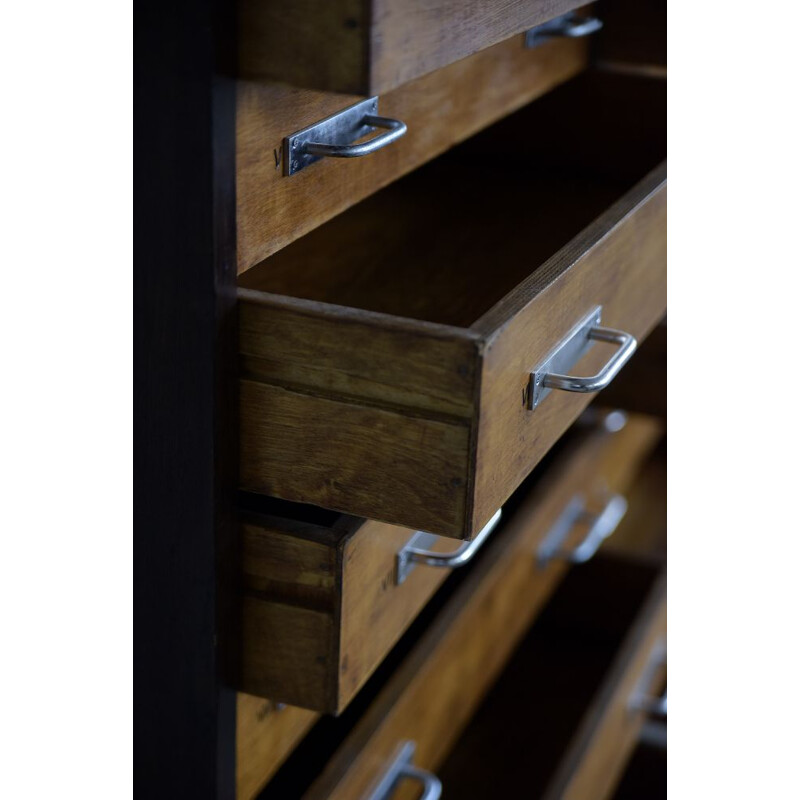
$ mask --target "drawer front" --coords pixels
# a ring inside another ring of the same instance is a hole
[[[603,800],[611,796],[633,751],[647,714],[639,707],[643,699],[653,697],[660,689],[666,670],[666,635],[667,627],[666,582],[662,580],[629,636],[609,677],[588,713],[546,796],[548,800]]]
[[[240,273],[371,194],[488,125],[577,74],[587,65],[588,44],[583,40],[553,40],[534,50],[525,50],[522,37],[515,37],[380,97],[378,110],[381,115],[400,119],[409,127],[406,135],[379,152],[357,159],[326,158],[289,177],[283,176],[282,139],[360,101],[362,96],[295,90],[283,84],[240,83],[237,104],[237,219],[238,269]]]
[[[238,800],[250,800],[255,797],[289,754],[302,739],[317,719],[317,714],[311,711],[275,703],[269,700],[241,693],[237,697],[236,744],[236,783]]]
[[[276,0],[244,0],[240,3],[239,74],[254,77],[265,77],[295,85],[342,93],[369,94],[383,92],[470,55],[580,5],[576,0],[495,0],[491,3],[465,3],[460,0],[391,0],[387,2],[354,2],[350,0],[330,0],[323,4],[310,0],[297,0],[290,4]]]
[[[337,713],[342,711],[448,574],[449,569],[425,567],[415,568],[401,584],[396,581],[396,555],[414,535],[414,531],[371,521],[344,518],[330,532],[273,520],[259,525],[253,520],[244,525],[244,568],[242,689],[252,694],[320,712]],[[431,547],[437,551],[453,550],[453,542],[439,539]]]
[[[474,568],[362,718],[306,796],[306,800],[359,800],[377,784],[405,741],[415,741],[414,765],[434,770],[447,753],[531,621],[563,576],[567,564],[558,557],[538,565],[536,551],[576,496],[622,490],[659,433],[650,421],[636,418],[616,434],[594,431],[572,446],[550,465],[546,475],[516,508]],[[415,788],[406,784],[392,797],[401,797]]]
[[[503,502],[592,399],[593,395],[553,389],[532,411],[529,407],[530,376],[594,308],[602,307],[602,324],[643,339],[664,315],[666,303],[666,166],[659,167],[479,321],[475,327],[491,337],[484,353],[472,526],[477,527]],[[568,369],[571,374],[582,376],[597,374],[615,351],[611,345],[595,343],[589,353]]]

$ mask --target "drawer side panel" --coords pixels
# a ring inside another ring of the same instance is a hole
[[[586,314],[601,304],[603,325],[632,333],[640,342],[666,313],[666,163],[543,266],[518,291],[486,315],[474,327],[495,330],[485,349],[475,480],[474,528],[479,529],[514,490],[596,395],[552,391],[533,412],[526,408],[529,374]],[[596,344],[571,372],[587,376],[596,373],[611,356],[611,345]]]

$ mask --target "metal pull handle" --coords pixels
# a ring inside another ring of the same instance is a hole
[[[585,510],[584,500],[581,495],[574,496],[543,540],[537,552],[537,559],[540,567],[544,567],[554,558],[561,558],[572,564],[585,563],[593,557],[601,545],[616,529],[627,511],[628,503],[622,495],[616,494],[611,496],[602,510],[598,513],[590,513]],[[572,549],[564,549],[563,544],[570,531],[580,522],[589,523],[590,527],[581,543]]]
[[[527,396],[527,408],[533,411],[552,389],[582,393],[591,393],[599,391],[609,385],[636,350],[637,342],[634,336],[626,332],[600,326],[602,307],[598,306],[578,323],[543,361],[530,374]],[[595,341],[619,345],[618,349],[597,375],[586,377],[573,376],[563,373],[579,361]]]
[[[318,142],[307,142],[302,145],[302,152],[318,156],[340,158],[351,158],[365,156],[381,149],[402,136],[407,132],[407,125],[400,120],[367,114],[362,120],[362,124],[375,128],[387,129],[386,133],[381,134],[366,142],[358,144],[329,144]]]
[[[466,542],[457,549],[449,553],[439,553],[429,549],[440,537],[424,532],[416,532],[396,555],[396,564],[395,581],[397,585],[401,585],[417,563],[426,566],[444,568],[455,568],[463,566],[472,559],[495,528],[501,519],[502,509],[499,509],[473,540]]]
[[[387,770],[372,790],[362,800],[387,800],[400,782],[404,779],[411,779],[417,781],[422,785],[423,790],[420,800],[437,800],[441,797],[442,787],[441,781],[432,773],[411,764],[415,748],[414,742],[408,741],[401,745],[399,752]]]
[[[548,22],[527,31],[525,35],[525,47],[531,49],[553,38],[581,38],[592,34],[602,29],[603,23],[599,18],[582,16],[574,12],[569,12]]]
[[[586,377],[578,377],[553,373],[546,373],[543,378],[543,386],[548,388],[581,393],[591,393],[599,391],[609,385],[635,351],[637,347],[637,341],[631,334],[613,329],[598,326],[592,328],[588,333],[588,339],[619,345],[619,348],[597,375]]]
[[[401,121],[378,115],[378,96],[361,101],[331,116],[292,134],[284,139],[283,147],[284,169],[286,175],[293,175],[323,157],[352,158],[364,156],[377,151],[404,135],[408,127]],[[354,143],[372,133],[377,128],[387,131],[363,143]]]
[[[643,712],[652,717],[665,720],[667,716],[667,690],[661,697],[653,697],[650,692],[650,687],[658,671],[666,665],[667,655],[666,641],[662,638],[655,644],[641,678],[629,699],[628,705],[630,712]]]

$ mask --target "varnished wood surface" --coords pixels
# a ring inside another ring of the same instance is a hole
[[[639,732],[645,720],[644,712],[629,709],[629,700],[640,684],[653,656],[654,649],[665,639],[667,630],[666,580],[662,579],[657,585],[626,640],[608,678],[591,707],[546,795],[544,800],[608,800],[620,778],[637,741]],[[656,692],[660,689],[657,678],[663,680],[663,670],[645,690]]]
[[[580,5],[576,0],[392,0],[329,0],[325,3],[303,0],[287,3],[280,0],[239,0],[240,24],[239,58],[241,75],[268,78],[299,86],[335,92],[368,95],[382,93],[480,51]]]
[[[237,112],[237,212],[238,268],[241,273],[337,214],[468,137],[580,72],[587,64],[588,45],[584,40],[556,40],[534,50],[524,50],[521,35],[380,96],[379,114],[404,120],[408,127],[408,134],[384,149],[366,157],[354,159],[324,159],[290,177],[284,177],[281,150],[283,138],[362,99],[358,94],[336,94],[295,89],[281,83],[239,82]]]
[[[321,712],[341,712],[448,574],[448,569],[416,568],[401,585],[394,584],[395,556],[415,531],[376,522],[333,515],[329,527],[315,521],[249,514],[243,526],[243,623],[242,688],[251,694]],[[455,546],[445,541],[435,547],[445,551]]]
[[[653,429],[649,421],[633,422],[618,434],[592,432],[581,435],[554,462],[528,495],[521,496],[507,523],[485,547],[479,559],[438,616],[333,756],[323,773],[304,797],[308,800],[359,800],[381,774],[400,742],[410,739],[417,743],[415,764],[433,770],[443,759],[534,616],[563,576],[565,565],[555,561],[543,570],[535,566],[535,547],[576,492],[624,490],[611,473],[605,474],[601,465],[624,459],[632,473],[652,444]],[[395,797],[413,796],[411,786],[402,786]],[[264,798],[278,797],[268,787]],[[615,473],[624,480],[623,471]],[[276,792],[287,790],[283,784]]]
[[[255,797],[291,751],[309,730],[319,716],[315,712],[291,706],[281,706],[267,699],[239,693],[237,697],[236,714],[236,800],[250,800]]]
[[[644,339],[666,308],[666,163],[649,170],[663,155],[663,87],[654,82],[588,75],[585,81],[568,85],[303,238],[242,276],[240,337],[242,350],[241,420],[243,425],[241,479],[247,489],[465,539],[478,532],[592,398],[555,391],[533,412],[526,410],[528,374],[587,312],[602,304],[604,323]],[[598,344],[575,368],[577,374],[592,374],[610,357],[611,347]],[[508,151],[516,166],[508,171],[497,155]],[[546,169],[538,155],[539,140],[548,153]]]
[[[594,800],[608,797],[625,763],[643,719],[642,713],[628,711],[628,699],[648,664],[653,648],[665,633],[665,584],[655,567],[600,555],[592,562],[572,570],[526,636],[439,771],[445,793],[463,800],[483,800],[486,796]]]

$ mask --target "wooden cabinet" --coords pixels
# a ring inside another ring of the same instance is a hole
[[[334,0],[328,3],[239,0],[238,17],[203,39],[204,77],[162,97],[204,97],[187,131],[176,120],[163,166],[180,166],[192,196],[159,200],[157,245],[174,218],[182,223],[146,274],[170,295],[149,298],[160,326],[147,342],[158,360],[149,405],[170,405],[147,468],[161,511],[147,516],[160,583],[147,608],[160,634],[149,650],[148,682],[160,689],[147,713],[149,741],[185,741],[158,792],[180,795],[188,763],[203,766],[190,782],[192,796],[252,798],[389,800],[444,785],[449,796],[609,797],[645,720],[628,702],[640,686],[657,693],[664,666],[649,668],[665,630],[662,572],[666,337],[666,85],[660,16],[613,0],[606,28],[587,39],[567,29],[532,48],[526,30],[578,8],[572,0]],[[378,103],[364,118],[307,147],[314,158],[295,171],[291,136],[360,103]],[[378,116],[395,119],[391,144],[365,155]],[[151,746],[152,773],[165,772],[163,747]],[[181,728],[157,706],[179,709]],[[603,3],[579,12],[603,18]],[[200,178],[192,171],[197,153],[204,154]]]

